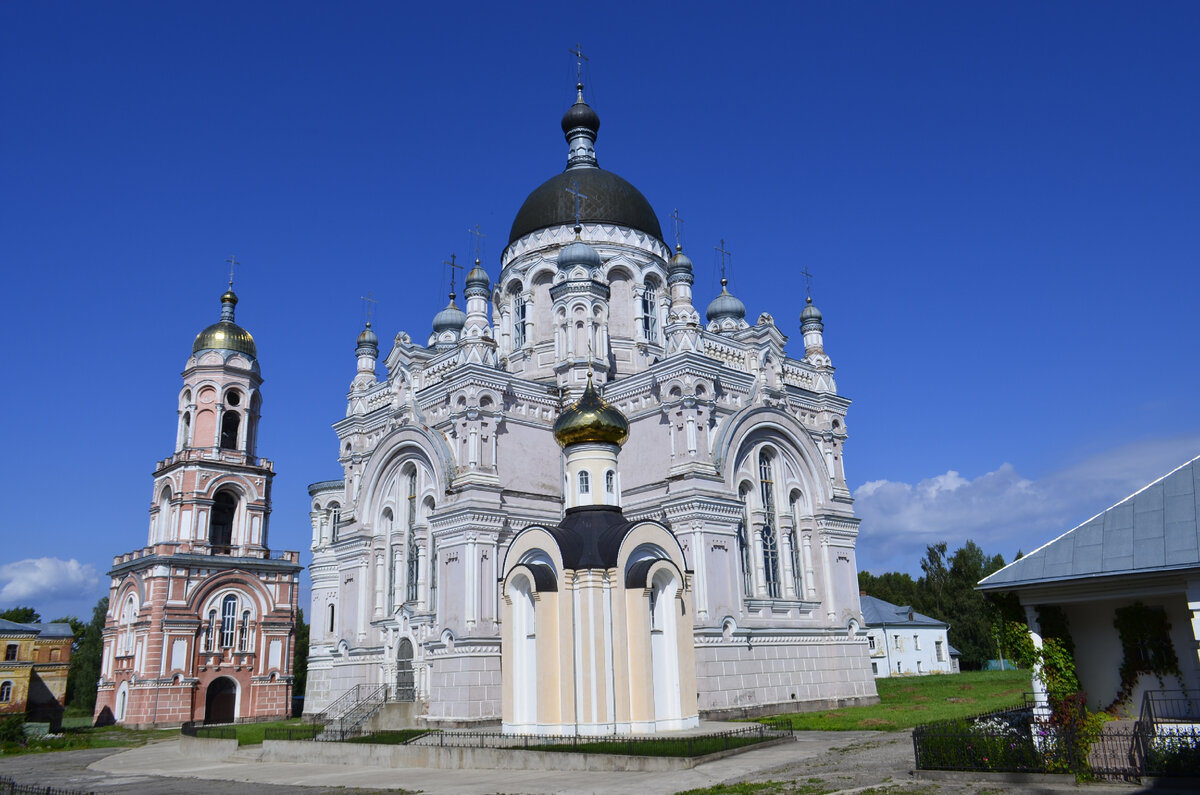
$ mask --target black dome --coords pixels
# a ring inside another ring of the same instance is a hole
[[[591,130],[593,134],[598,133],[600,122],[598,115],[589,105],[580,99],[566,111],[562,119],[561,126],[564,134],[569,134],[573,129],[582,127]]]
[[[579,192],[588,197],[582,203],[580,222],[612,224],[640,230],[661,241],[662,237],[660,222],[648,201],[636,187],[616,174],[602,169],[589,167],[570,169],[549,179],[531,193],[520,208],[511,227],[509,243],[539,229],[558,226],[573,226],[575,222],[574,199],[567,191],[577,179]]]

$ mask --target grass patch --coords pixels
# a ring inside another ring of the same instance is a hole
[[[912,728],[919,724],[956,719],[1019,705],[1023,694],[1030,689],[1029,671],[984,671],[906,678],[892,677],[875,680],[881,703],[876,705],[849,707],[844,709],[811,713],[793,713],[761,719],[767,725],[790,722],[795,730],[876,730],[891,731]],[[970,691],[971,695],[965,698],[962,693]]]
[[[178,729],[161,729],[139,730],[115,726],[93,728],[89,725],[83,727],[65,728],[62,732],[50,735],[25,737],[22,742],[0,742],[0,755],[7,756],[93,748],[137,747],[153,741],[168,739],[178,736]]]
[[[276,729],[287,730],[293,734],[303,734],[307,737],[319,732],[320,727],[314,727],[300,718],[291,719],[206,727],[197,727],[195,736],[199,738],[237,739],[239,745],[261,745],[268,730]]]
[[[343,742],[373,744],[396,745],[405,744],[418,737],[431,733],[430,729],[405,729],[401,730],[389,730],[347,739]]]

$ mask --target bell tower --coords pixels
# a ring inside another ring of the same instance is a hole
[[[237,719],[288,716],[291,707],[292,657],[298,591],[299,555],[294,550],[271,556],[268,539],[273,463],[256,455],[262,380],[253,336],[234,321],[237,297],[231,287],[221,297],[221,318],[198,333],[182,375],[174,453],[155,466],[147,546],[114,558],[97,701],[96,720],[139,726],[176,724],[187,721],[230,722]]]

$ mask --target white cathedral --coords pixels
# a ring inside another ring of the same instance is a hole
[[[465,313],[454,301],[435,315],[426,346],[400,331],[378,374],[379,342],[369,323],[357,340],[357,365],[345,417],[334,424],[344,478],[310,485],[312,529],[312,620],[305,713],[321,712],[358,686],[390,685],[393,698],[413,700],[423,722],[435,727],[501,723],[507,732],[591,734],[664,731],[694,726],[699,718],[747,715],[874,701],[876,695],[860,608],[855,551],[857,527],[842,461],[848,400],[839,396],[823,341],[823,318],[810,299],[802,312],[803,358],[785,354],[786,337],[766,312],[750,325],[744,304],[723,287],[702,318],[692,302],[692,261],[664,244],[659,220],[645,197],[628,181],[599,167],[594,148],[600,120],[582,96],[561,119],[568,146],[567,167],[532,191],[516,215],[494,284],[478,259],[465,279]]]

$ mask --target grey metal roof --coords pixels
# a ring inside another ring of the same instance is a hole
[[[43,637],[73,637],[74,633],[68,623],[34,624],[14,622],[0,618],[0,633],[18,633],[31,632],[36,633]]]
[[[1004,590],[1020,586],[1083,578],[1180,570],[1200,567],[1200,460],[1200,455],[1104,511],[981,581],[978,586],[981,590]]]
[[[868,595],[864,595],[860,597],[863,616],[867,627],[889,626],[938,627],[948,628],[950,624],[913,611],[910,606],[899,606]]]

